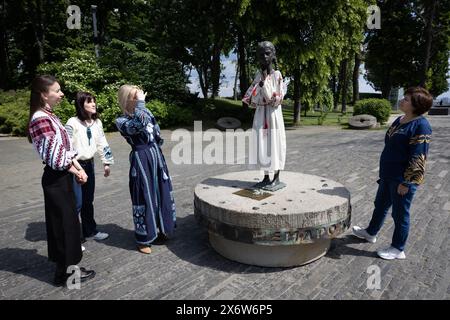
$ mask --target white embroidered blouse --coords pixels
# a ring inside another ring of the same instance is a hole
[[[96,152],[98,153],[103,164],[114,164],[114,159],[109,145],[106,139],[103,128],[102,123],[100,119],[96,119],[91,126],[87,126],[77,117],[72,117],[67,122],[65,127],[73,144],[74,148],[78,153],[77,160],[88,160],[93,158]]]

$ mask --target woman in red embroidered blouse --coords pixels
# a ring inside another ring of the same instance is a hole
[[[29,139],[45,165],[42,183],[44,195],[48,253],[49,260],[56,263],[55,285],[64,285],[68,277],[66,271],[68,267],[76,265],[80,262],[82,257],[79,220],[77,219],[71,172],[81,184],[87,182],[87,175],[75,159],[77,153],[72,147],[68,134],[58,118],[53,112],[53,107],[59,103],[64,96],[59,84],[53,76],[37,76],[32,83],[30,102],[29,133]],[[95,271],[80,268],[80,280],[84,281],[95,276]]]

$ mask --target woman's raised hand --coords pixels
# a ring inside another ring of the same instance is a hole
[[[141,90],[138,90],[136,95],[137,99],[138,100],[145,101],[145,96],[146,98],[147,93],[145,93]]]

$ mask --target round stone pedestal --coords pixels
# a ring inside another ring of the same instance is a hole
[[[280,172],[280,180],[288,186],[274,192],[248,190],[264,176],[258,171],[243,171],[230,173],[209,178],[198,184],[195,189],[194,202],[195,215],[198,221],[207,228],[211,245],[219,253],[228,259],[247,264],[269,267],[286,267],[302,265],[313,261],[325,255],[329,247],[331,239],[344,232],[350,225],[351,216],[350,193],[343,185],[323,177],[284,171]]]

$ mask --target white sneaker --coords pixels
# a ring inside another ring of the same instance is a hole
[[[375,243],[377,239],[376,240],[376,236],[372,236],[369,234],[368,234],[366,230],[358,226],[354,226],[352,227],[353,235],[354,235],[359,238],[364,239],[369,242],[371,243]]]
[[[387,260],[400,259],[405,259],[406,257],[404,251],[401,251],[391,246],[387,248],[377,251],[378,256],[382,258]]]
[[[82,252],[84,252],[86,249],[82,244],[81,247]]]
[[[99,241],[104,240],[109,237],[109,234],[101,232],[97,232],[96,234],[90,237],[87,238],[89,239],[93,239]]]

